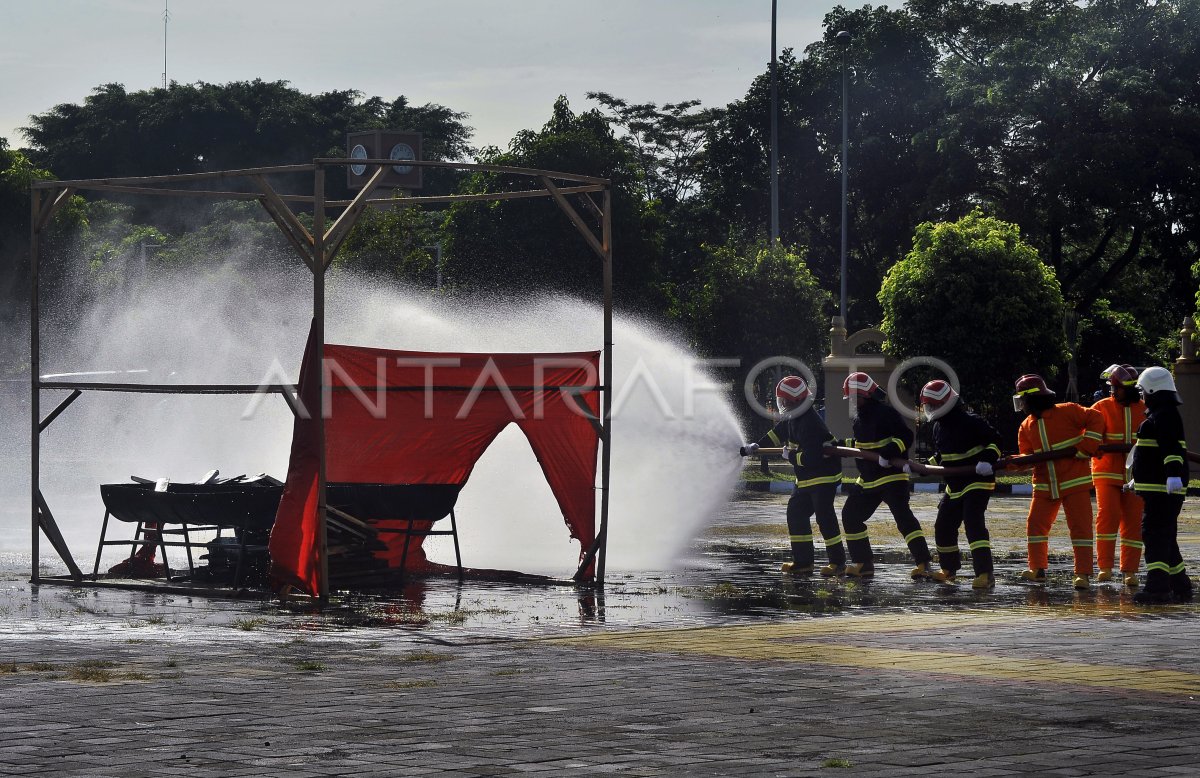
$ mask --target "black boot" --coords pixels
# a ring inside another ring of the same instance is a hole
[[[1176,600],[1180,602],[1190,602],[1193,598],[1193,585],[1186,573],[1178,573],[1170,576],[1170,580],[1171,590]]]
[[[1170,590],[1144,590],[1134,595],[1132,599],[1134,603],[1141,605],[1155,605],[1168,604],[1175,601],[1173,594]]]

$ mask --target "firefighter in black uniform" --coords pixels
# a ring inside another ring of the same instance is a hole
[[[784,573],[803,574],[814,571],[814,544],[810,519],[814,513],[826,547],[828,564],[819,571],[825,576],[841,575],[845,568],[845,553],[834,503],[834,497],[841,478],[841,467],[839,458],[825,455],[824,447],[837,445],[837,439],[832,436],[822,419],[812,407],[812,395],[807,383],[799,376],[787,376],[778,383],[776,390],[777,405],[784,418],[758,442],[748,444],[741,449],[742,456],[754,453],[765,443],[783,447],[785,457],[794,467],[796,484],[788,504],[786,514],[793,560],[782,565]]]
[[[848,376],[843,386],[843,398],[855,402],[857,407],[853,422],[853,440],[847,443],[875,456],[857,460],[859,489],[852,491],[842,507],[842,525],[851,561],[846,568],[847,576],[873,577],[873,555],[865,523],[882,503],[886,503],[915,561],[911,574],[914,579],[928,579],[932,576],[929,566],[931,558],[924,532],[909,505],[909,472],[907,464],[900,468],[893,467],[890,460],[907,457],[914,435],[898,412],[887,403],[885,394],[871,377],[859,371]]]
[[[1147,573],[1144,589],[1132,598],[1140,605],[1176,601],[1184,602],[1192,600],[1192,583],[1186,572],[1177,541],[1177,523],[1182,507],[1189,475],[1186,457],[1187,450],[1182,419],[1177,407],[1181,402],[1170,372],[1163,367],[1151,367],[1142,372],[1136,383],[1146,399],[1147,417],[1139,428],[1133,451],[1131,486],[1143,500],[1142,532]]]
[[[929,463],[957,469],[973,468],[973,472],[945,476],[944,492],[939,502],[934,531],[940,569],[931,576],[941,582],[954,582],[961,565],[961,553],[958,543],[959,527],[964,525],[974,570],[973,589],[989,589],[995,586],[990,536],[985,523],[985,513],[995,484],[994,465],[1001,455],[999,434],[987,421],[965,409],[953,387],[944,380],[932,380],[925,385],[920,394],[920,402],[926,417],[934,422],[933,433],[934,456],[930,457]]]

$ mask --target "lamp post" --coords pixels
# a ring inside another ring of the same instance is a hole
[[[777,0],[772,0],[771,9],[771,49],[770,72],[770,232],[770,245],[773,249],[777,244],[779,236],[778,152],[778,112],[776,38]]]
[[[847,251],[848,234],[847,213],[848,169],[847,155],[848,139],[848,74],[846,66],[846,52],[851,41],[851,34],[844,30],[837,33],[835,39],[842,51],[841,65],[842,73],[842,140],[841,163],[841,233],[840,256],[840,305],[839,312],[845,327],[847,319]]]

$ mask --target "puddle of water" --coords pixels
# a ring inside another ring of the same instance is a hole
[[[786,495],[757,495],[731,502],[673,569],[611,574],[602,592],[569,585],[518,584],[438,578],[415,580],[399,591],[341,595],[325,608],[280,604],[271,600],[217,600],[188,595],[29,585],[27,554],[0,554],[0,640],[41,639],[140,641],[281,642],[303,640],[385,641],[403,635],[431,642],[516,638],[597,628],[676,627],[838,614],[919,611],[934,609],[1055,608],[1110,617],[1147,614],[1132,603],[1132,593],[1122,587],[1094,584],[1090,592],[1071,589],[1070,553],[1064,525],[1053,530],[1050,583],[1037,588],[1017,583],[1014,576],[1025,567],[1024,498],[996,498],[988,519],[997,560],[997,589],[978,593],[967,585],[949,586],[910,580],[910,560],[889,516],[880,514],[869,523],[877,556],[877,578],[869,581],[781,575],[779,565],[788,558],[784,512]],[[1197,559],[1200,543],[1200,510],[1189,504],[1181,518],[1180,532],[1185,559]],[[930,535],[936,506],[936,495],[914,495],[912,506]],[[1193,614],[1196,606],[1177,606],[1152,614]],[[47,563],[45,574],[63,572]]]

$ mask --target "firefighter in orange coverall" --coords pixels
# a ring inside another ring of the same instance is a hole
[[[1142,498],[1133,491],[1122,489],[1127,481],[1126,468],[1127,455],[1137,440],[1137,430],[1147,415],[1136,384],[1139,374],[1130,366],[1113,364],[1100,375],[1111,385],[1111,395],[1100,400],[1091,407],[1104,417],[1104,446],[1115,449],[1092,459],[1092,476],[1097,501],[1096,530],[1097,582],[1112,581],[1117,534],[1119,529],[1121,546],[1119,570],[1123,575],[1123,585],[1133,588],[1139,585],[1137,573],[1143,548],[1141,530]]]
[[[1020,574],[1021,579],[1037,583],[1046,582],[1049,534],[1061,506],[1066,516],[1074,558],[1074,588],[1088,590],[1093,566],[1093,546],[1090,458],[1098,452],[1104,423],[1101,413],[1074,403],[1055,403],[1056,395],[1047,386],[1043,377],[1028,373],[1017,380],[1013,398],[1015,410],[1029,414],[1018,430],[1018,446],[1021,455],[1061,452],[1066,456],[1034,464],[1033,478],[1034,490],[1027,518],[1027,533],[1029,569]]]

